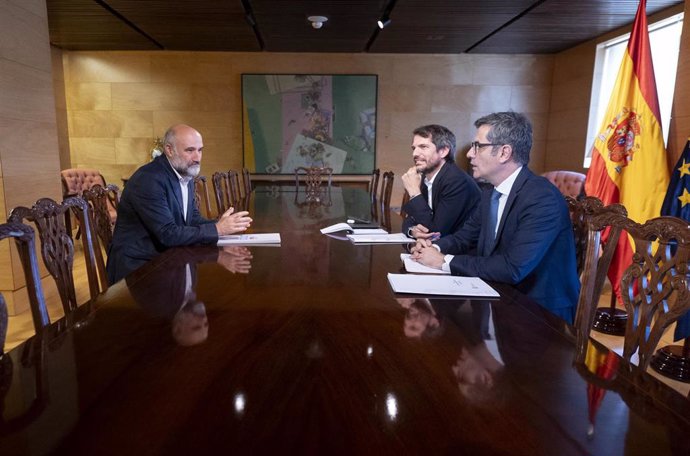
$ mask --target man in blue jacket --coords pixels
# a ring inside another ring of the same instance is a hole
[[[448,270],[455,275],[479,277],[486,280],[510,284],[568,322],[573,323],[579,290],[579,281],[576,269],[575,249],[569,213],[564,199],[556,187],[544,178],[534,175],[527,167],[532,141],[532,126],[524,115],[513,112],[502,112],[483,117],[474,122],[477,129],[475,139],[467,153],[475,178],[485,180],[492,185],[483,191],[480,205],[460,230],[441,239],[433,245],[428,241],[419,241],[413,249],[415,259],[428,266]]]
[[[194,187],[193,178],[199,174],[203,147],[202,137],[198,131],[186,125],[175,125],[166,132],[163,140],[165,153],[138,169],[128,181],[118,207],[118,214],[112,242],[108,253],[107,272],[110,283],[118,281],[163,251],[172,247],[199,244],[216,244],[219,235],[232,234],[246,230],[252,221],[246,211],[235,213],[232,208],[221,215],[217,221],[203,219],[194,203]]]
[[[427,125],[415,129],[413,133],[412,153],[414,164],[402,177],[402,182],[411,200],[401,208],[408,215],[403,222],[402,231],[409,236],[419,239],[437,238],[454,232],[461,227],[464,222],[479,203],[480,191],[473,179],[453,163],[456,150],[456,139],[454,134],[445,127],[438,125]]]

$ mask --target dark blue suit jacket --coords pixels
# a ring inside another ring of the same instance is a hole
[[[182,208],[182,196],[179,181],[166,157],[162,155],[137,170],[128,181],[122,195],[118,208],[118,214],[112,242],[108,253],[107,272],[110,283],[116,282],[148,261],[170,247],[198,244],[211,244],[217,242],[218,235],[213,221],[204,219],[199,213],[194,203],[194,186],[192,181],[188,186],[188,202],[186,222],[183,217]]]
[[[442,236],[451,234],[460,228],[479,203],[480,197],[480,191],[474,179],[451,162],[447,162],[441,168],[432,185],[432,199],[433,211],[428,204],[428,189],[423,180],[420,187],[421,195],[411,199],[402,209],[408,215],[403,222],[402,231],[407,235],[408,229],[418,224],[422,224],[432,232],[440,232]]]
[[[470,251],[483,252],[484,245],[493,235],[487,227],[491,193],[493,188],[484,189],[479,207],[460,230],[439,240],[437,244],[443,253],[456,255],[450,265],[453,275],[473,276],[488,280],[511,284],[543,306],[563,316],[568,314],[567,308],[575,309],[579,292],[579,280],[576,268],[575,247],[569,213],[564,199],[556,187],[543,177],[535,176],[527,167],[523,167],[515,181],[507,200],[496,236],[495,244],[489,256],[465,255]]]

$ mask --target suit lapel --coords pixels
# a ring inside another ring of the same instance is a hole
[[[181,218],[181,222],[185,223],[183,215],[183,203],[180,184],[176,174],[175,173],[165,155],[158,156],[156,160],[160,160],[160,164],[165,170],[167,174],[168,178],[168,183],[172,191],[179,208],[178,213]]]
[[[523,165],[523,168],[518,175],[512,187],[501,217],[496,235],[496,241],[494,248],[501,236],[507,217],[511,210],[515,200],[525,182],[529,177],[531,173],[527,167]]]

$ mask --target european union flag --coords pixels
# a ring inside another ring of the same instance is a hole
[[[661,215],[680,217],[690,222],[690,137],[684,150],[673,171],[667,193],[664,200],[661,211]],[[690,335],[690,312],[687,313],[677,321],[674,336],[675,340],[684,339]]]

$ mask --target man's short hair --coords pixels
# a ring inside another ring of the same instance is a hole
[[[456,137],[449,129],[441,125],[431,124],[432,125],[427,125],[416,128],[413,132],[413,136],[419,136],[423,138],[430,138],[432,142],[438,150],[447,146],[449,152],[444,159],[448,162],[453,162],[456,151]]]
[[[175,149],[175,136],[176,138],[175,130],[175,126],[171,126],[171,127],[167,129],[164,135],[162,142],[164,148],[166,144],[170,144],[173,149]]]
[[[477,129],[486,124],[491,127],[487,135],[487,139],[490,143],[511,145],[513,151],[512,156],[514,161],[522,165],[527,165],[529,161],[532,144],[532,127],[530,121],[524,114],[513,112],[498,112],[477,119],[474,124]]]

